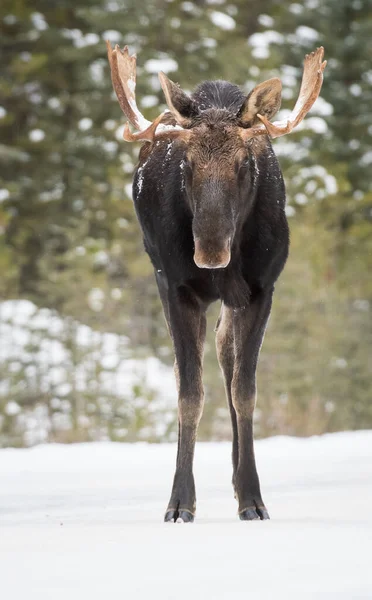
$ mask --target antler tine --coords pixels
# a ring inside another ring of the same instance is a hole
[[[125,46],[122,51],[117,44],[113,50],[109,41],[106,42],[111,72],[111,77],[113,85],[115,91],[121,108],[131,124],[138,130],[145,130],[151,127],[152,123],[143,117],[136,104],[135,96],[136,78],[136,55],[129,56],[128,46]]]
[[[324,52],[324,48],[320,47],[315,51],[305,56],[303,76],[298,99],[292,112],[286,121],[277,121],[272,123],[263,115],[257,114],[257,117],[262,121],[263,125],[256,126],[247,130],[247,138],[269,133],[271,138],[278,137],[289,133],[302,121],[313,105],[319,95],[323,80],[323,74],[327,61],[323,61]]]
[[[137,133],[131,133],[128,122],[124,126],[123,136],[124,140],[129,142],[142,141],[153,141],[155,136],[156,128],[161,122],[165,113],[161,113],[146,129]]]

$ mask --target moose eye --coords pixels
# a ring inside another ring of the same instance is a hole
[[[243,175],[248,170],[249,166],[249,159],[247,158],[242,161],[239,161],[236,166],[236,172]]]

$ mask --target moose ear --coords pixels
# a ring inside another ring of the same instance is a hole
[[[244,126],[252,126],[261,121],[256,117],[257,113],[270,119],[276,114],[280,107],[281,103],[281,95],[282,85],[280,79],[276,78],[272,78],[258,85],[249,93],[239,111],[237,116]]]
[[[191,125],[191,119],[199,113],[196,105],[190,97],[184,92],[182,90],[179,85],[173,82],[162,72],[159,73],[159,78],[166,100],[169,109],[173,114],[178,124],[185,128]]]

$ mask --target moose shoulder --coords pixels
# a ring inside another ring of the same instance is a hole
[[[223,373],[233,432],[233,483],[240,519],[246,520],[270,518],[262,499],[254,455],[252,422],[256,396],[256,370],[259,353],[271,308],[274,285],[284,266],[288,253],[289,237],[285,211],[285,191],[282,175],[269,138],[287,134],[303,119],[319,95],[325,66],[322,47],[306,56],[299,98],[287,122],[269,122],[281,106],[281,81],[275,78],[259,84],[246,97],[236,85],[223,81],[203,82],[190,97],[163,74],[159,75],[169,110],[151,123],[142,116],[135,102],[136,61],[127,50],[107,44],[114,88],[123,111],[137,132],[132,134],[127,123],[124,133],[125,140],[146,142],[141,149],[139,164],[134,175],[133,194],[136,211],[143,233],[145,248],[152,261],[166,319],[175,350],[175,371],[178,388],[179,420],[179,440],[174,483],[164,520],[189,522],[194,519],[196,502],[193,472],[193,459],[197,429],[203,406],[202,364],[207,308],[212,301],[221,300],[221,311],[216,330],[217,355]]]

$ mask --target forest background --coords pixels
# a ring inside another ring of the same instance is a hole
[[[306,0],[300,3],[283,0],[32,0],[2,0],[0,14],[0,446],[22,446],[48,441],[66,442],[108,439],[120,441],[173,441],[177,433],[176,395],[172,372],[173,356],[150,264],[144,252],[131,198],[131,179],[140,146],[122,140],[124,119],[112,89],[104,41],[126,45],[138,55],[137,96],[141,110],[150,120],[166,107],[156,73],[162,69],[187,92],[204,79],[228,79],[248,91],[257,83],[276,75],[283,81],[282,117],[292,108],[297,97],[305,54],[323,44],[328,62],[321,97],[296,133],[272,142],[284,172],[288,198],[287,213],[291,230],[291,249],[288,263],[277,285],[273,310],[261,354],[258,377],[258,403],[255,415],[256,437],[283,434],[304,436],[338,430],[372,428],[372,181],[372,0]],[[210,312],[205,361],[206,404],[199,439],[230,439],[229,417],[214,349],[213,328],[219,309]]]

